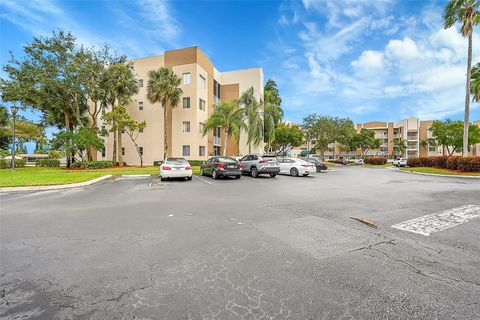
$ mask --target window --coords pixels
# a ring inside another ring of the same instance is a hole
[[[106,154],[106,152],[105,148],[102,148],[101,153],[101,157],[104,158],[105,158]]]
[[[183,108],[186,109],[190,108],[190,97],[184,97],[183,100]]]
[[[139,147],[139,151],[140,155],[142,155],[143,157],[144,151],[143,147]]]
[[[143,102],[138,102],[138,110],[141,110],[139,111],[143,110]]]
[[[182,153],[182,155],[185,156],[190,156],[190,145],[183,145],[182,150],[183,148]]]
[[[199,133],[202,134],[203,134],[204,127],[204,123],[200,122],[199,123]]]
[[[199,76],[200,80],[200,86],[202,89],[206,88],[206,78],[201,75]]]
[[[190,121],[183,121],[182,126],[182,131],[183,133],[187,133],[190,132]]]
[[[217,127],[215,127],[214,132],[214,136],[219,137],[221,136],[221,127],[219,126]]]
[[[183,79],[182,83],[185,84],[183,85],[190,84],[190,73],[183,73],[182,76],[182,81]]]
[[[199,109],[205,111],[205,101],[203,99],[199,99]]]
[[[221,155],[220,154],[220,146],[214,146],[213,153],[215,156]]]
[[[199,156],[205,156],[205,146],[199,146]]]
[[[220,94],[221,88],[220,83],[218,83],[215,79],[214,82],[214,93],[215,103],[221,102],[220,101],[221,96]]]
[[[143,79],[139,79],[138,82],[139,87],[142,88],[143,86]]]
[[[122,147],[122,156],[125,156],[125,147]]]
[[[139,133],[143,133],[143,130],[145,129],[141,128],[139,129]]]
[[[436,151],[436,147],[434,146],[429,146],[429,151],[431,152]]]

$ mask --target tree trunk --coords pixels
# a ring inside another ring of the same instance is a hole
[[[116,165],[117,161],[117,130],[114,130],[112,131],[113,135],[113,144],[112,159],[113,165]],[[115,121],[112,121],[112,127],[115,128]]]
[[[168,132],[167,128],[168,124],[167,113],[167,105],[165,105],[164,107],[163,105],[164,111],[164,150],[163,161],[167,160],[168,146],[167,131]]]
[[[471,72],[472,50],[472,34],[470,34],[468,38],[468,51],[467,70],[466,91],[465,100],[465,104],[464,125],[463,148],[462,154],[464,158],[468,156],[468,142],[469,120],[469,115],[470,93],[470,84]]]
[[[321,159],[323,162],[324,158],[324,149],[322,148],[321,147],[320,152]]]
[[[123,166],[124,161],[123,163],[122,145],[122,131],[123,129],[119,127],[117,130],[118,137],[117,141],[118,158],[120,167],[121,166]]]
[[[67,130],[67,131],[71,131],[70,128],[70,119],[67,111],[65,107],[64,108],[64,116],[65,126]],[[71,164],[71,157],[70,152],[66,151],[65,155],[66,157],[66,164],[67,168],[70,168]]]
[[[227,131],[225,131],[225,141],[224,145],[223,156],[224,156],[228,155],[226,154],[227,150],[227,144],[228,138],[229,136]]]
[[[249,154],[251,154],[251,143],[249,143]]]

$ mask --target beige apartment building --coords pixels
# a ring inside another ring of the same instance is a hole
[[[379,149],[372,149],[367,151],[366,156],[369,157],[375,156],[394,157],[394,141],[402,139],[407,141],[407,148],[406,153],[400,156],[408,158],[419,157],[449,155],[443,146],[428,145],[421,142],[426,141],[433,136],[429,130],[433,120],[421,120],[415,117],[411,117],[397,122],[382,122],[376,121],[358,124],[354,125],[359,133],[364,128],[374,131],[376,139],[380,139],[382,143]],[[325,159],[335,159],[341,157],[347,158],[347,153],[342,151],[338,143],[332,143],[324,154]],[[294,153],[303,156],[309,153],[313,145],[311,141],[306,143],[292,152]],[[470,155],[476,156],[480,155],[480,145],[477,144],[471,148]],[[360,158],[362,154],[360,149],[349,153],[349,158]],[[480,121],[476,121],[472,124],[480,126]],[[461,153],[456,153],[453,155],[461,155]]]
[[[174,108],[168,110],[167,119],[168,157],[183,157],[189,160],[206,160],[209,156],[222,154],[225,143],[225,135],[222,129],[218,128],[206,136],[202,135],[203,125],[214,111],[215,104],[221,101],[229,101],[239,98],[242,93],[252,86],[259,102],[263,99],[263,87],[264,83],[263,72],[261,68],[256,68],[223,72],[218,71],[205,54],[197,47],[190,47],[176,50],[166,51],[163,55],[132,60],[140,88],[139,93],[133,96],[127,111],[138,121],[146,121],[147,125],[143,132],[139,134],[137,142],[143,155],[143,162],[147,165],[153,165],[154,161],[163,160],[164,138],[164,131],[163,127],[164,119],[162,106],[158,103],[154,105],[148,101],[147,94],[148,72],[163,67],[169,68],[183,80],[180,86],[183,92],[179,104]],[[126,134],[122,135],[123,145],[122,152],[124,161],[129,165],[137,165],[141,163],[134,145]],[[227,148],[227,155],[239,155],[248,153],[249,147],[246,142],[246,134],[242,133],[238,144],[232,140],[228,141]],[[105,150],[97,152],[97,160],[112,159],[113,135],[106,139]],[[258,146],[251,146],[251,152],[262,153],[264,148],[262,144]]]

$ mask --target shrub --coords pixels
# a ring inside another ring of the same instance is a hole
[[[36,166],[39,167],[59,167],[60,165],[60,161],[56,159],[37,159],[36,162]]]
[[[420,163],[420,158],[408,158],[407,161],[407,166],[410,167],[417,167],[421,166]]]
[[[437,157],[431,157],[409,158],[406,164],[410,167],[435,167],[439,168],[455,170],[459,170],[467,172],[480,172],[480,157],[471,157],[449,156],[451,157],[443,156]]]
[[[11,168],[12,161],[10,160],[12,159],[0,159],[0,169],[4,169]],[[15,159],[15,167],[19,168],[21,167],[25,167],[26,161],[27,160],[21,159]]]
[[[63,156],[63,152],[61,151],[55,150],[51,150],[48,152],[49,158],[54,159],[61,159]]]
[[[458,160],[462,157],[456,156],[451,156],[450,158],[449,156],[446,162],[446,167],[447,169],[456,170],[458,169]]]
[[[446,168],[446,167],[448,156],[439,156],[437,157],[433,157],[433,166],[439,168]]]
[[[372,158],[366,158],[364,161],[365,164],[376,165],[383,165],[387,163],[387,158],[381,157],[374,157]]]
[[[480,172],[480,157],[476,156],[478,157],[469,157],[461,158],[457,159],[457,169],[460,170],[467,172]]]
[[[88,161],[86,162],[75,162],[71,164],[71,168],[94,169],[96,169],[107,168],[112,167],[113,165],[112,161]]]

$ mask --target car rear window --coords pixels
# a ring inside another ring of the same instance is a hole
[[[238,161],[234,159],[235,158],[225,157],[219,157],[218,160],[219,162],[228,163],[235,163]]]
[[[188,164],[188,163],[185,159],[181,159],[169,158],[171,159],[167,159],[166,163],[171,164],[177,165],[181,165]]]
[[[276,160],[278,159],[274,156],[264,156],[262,157],[266,160]]]

